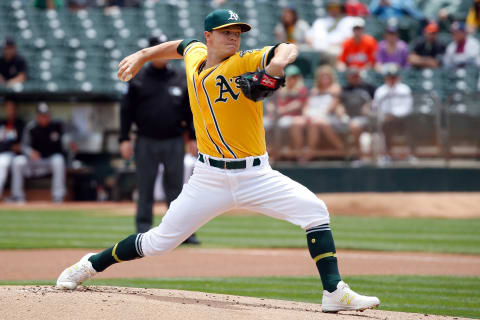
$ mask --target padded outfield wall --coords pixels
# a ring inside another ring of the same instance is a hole
[[[470,191],[480,191],[480,168],[432,168],[428,167],[390,168],[366,167],[356,168],[340,167],[311,167],[305,168],[276,166],[275,169],[306,186],[315,193],[344,192],[419,192]]]

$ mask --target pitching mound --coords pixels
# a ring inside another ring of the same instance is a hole
[[[254,298],[186,291],[153,289],[122,288],[114,287],[82,287],[75,291],[61,291],[49,286],[5,286],[0,288],[0,307],[3,319],[98,319],[111,320],[126,319],[194,319],[198,320],[229,319],[260,319],[264,320],[293,319],[333,319],[337,320],[352,319],[384,319],[407,320],[432,319],[432,316],[375,310],[367,310],[363,312],[343,312],[337,315],[321,313],[321,305],[286,301]],[[448,317],[435,316],[435,319],[461,319]]]

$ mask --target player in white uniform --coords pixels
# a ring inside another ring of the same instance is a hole
[[[205,18],[205,34],[206,44],[191,39],[172,41],[137,52],[125,58],[119,65],[119,78],[125,81],[135,76],[145,62],[157,59],[185,59],[190,102],[193,115],[199,153],[193,174],[179,196],[171,205],[160,225],[142,234],[134,234],[98,254],[87,254],[79,262],[64,270],[57,281],[57,288],[75,289],[78,284],[115,263],[143,257],[163,254],[175,248],[192,233],[216,216],[233,209],[246,209],[291,222],[306,230],[309,251],[318,268],[323,286],[322,311],[333,312],[344,310],[361,310],[378,306],[379,298],[359,295],[350,289],[341,279],[338,270],[335,246],[329,224],[330,220],[326,205],[305,187],[272,169],[268,162],[262,118],[262,103],[247,99],[239,89],[236,77],[245,73],[264,69],[271,76],[282,76],[284,68],[295,60],[298,52],[295,45],[282,43],[274,47],[239,52],[241,33],[250,30],[250,26],[240,21],[238,15],[230,10],[219,9],[212,12]]]

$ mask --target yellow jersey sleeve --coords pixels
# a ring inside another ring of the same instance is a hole
[[[262,70],[268,65],[272,58],[273,58],[276,46],[267,46],[261,49],[245,50],[241,51],[236,54],[239,60],[243,62],[242,65],[244,68],[241,73],[252,72]]]
[[[200,62],[206,58],[207,54],[207,49],[206,45],[200,42],[195,41],[188,44],[183,50],[183,54],[186,68],[187,72],[192,72],[196,70]]]

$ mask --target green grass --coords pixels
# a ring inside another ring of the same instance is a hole
[[[344,277],[353,289],[366,295],[377,295],[381,300],[381,309],[385,310],[480,318],[480,277],[412,276],[354,276],[356,277]],[[263,277],[261,278],[184,278],[150,279],[120,279],[92,280],[86,283],[92,285],[126,286],[134,287],[175,289],[268,298],[301,301],[315,303],[321,303],[321,285],[318,278],[306,277]],[[0,281],[0,285],[17,284],[53,284],[53,281],[34,281],[12,282]]]
[[[332,227],[337,248],[350,249],[436,252],[480,254],[480,219],[409,219],[370,217],[336,216],[332,218]],[[109,215],[101,212],[73,211],[29,211],[1,210],[0,215],[0,249],[41,248],[100,248],[107,247],[134,232],[134,218]],[[200,229],[198,233],[205,247],[260,248],[264,247],[283,248],[306,247],[304,232],[300,228],[285,222],[258,215],[227,215],[216,218]],[[155,222],[159,223],[160,217]]]

